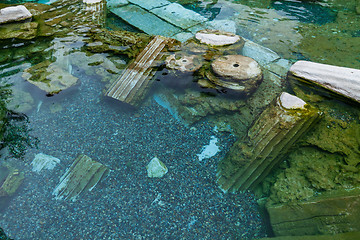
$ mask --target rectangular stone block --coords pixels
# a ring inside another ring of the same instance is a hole
[[[161,19],[155,15],[135,5],[130,4],[119,8],[110,9],[112,10],[110,11],[131,25],[137,28],[150,35],[161,35],[166,37],[170,37],[182,31],[181,29],[172,25]]]
[[[181,5],[176,3],[171,4],[160,8],[156,8],[150,11],[159,17],[174,25],[183,29],[187,29],[194,26],[194,25],[207,21],[208,19],[197,13],[193,11],[189,10],[185,8]]]
[[[268,204],[267,209],[270,219],[271,225],[276,236],[283,236],[296,235],[300,236],[307,235],[335,234],[354,231],[360,231],[360,189],[355,189],[351,191],[340,190],[340,192],[326,193],[313,198],[306,201],[302,201],[294,203],[275,205]]]
[[[321,87],[332,92],[353,100],[360,103],[360,70],[356,69],[341,67],[330,65],[306,61],[299,61],[292,65],[288,73],[288,78],[291,80],[297,80],[301,81]]]
[[[263,66],[268,64],[280,58],[279,55],[270,49],[255,43],[247,39],[244,40],[246,40],[242,53],[245,56],[252,58],[258,62],[259,64]]]
[[[157,8],[171,4],[171,2],[164,0],[157,0],[153,1],[147,0],[129,0],[130,3],[137,5],[144,9],[149,10],[156,8]]]

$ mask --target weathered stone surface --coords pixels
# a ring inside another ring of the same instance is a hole
[[[101,3],[103,0],[83,0],[83,3],[88,4],[88,5]]]
[[[168,169],[163,162],[162,162],[156,157],[152,159],[146,167],[147,171],[148,177],[153,178],[160,178],[164,176],[168,171]]]
[[[244,47],[242,50],[242,54],[245,56],[252,58],[256,61],[261,65],[264,66],[280,58],[278,54],[271,50],[267,48],[257,44],[247,39],[246,38]]]
[[[32,17],[32,15],[26,7],[22,5],[17,5],[19,6],[9,7],[8,7],[0,9],[0,24],[6,23],[8,22],[19,21],[27,19]]]
[[[275,205],[268,204],[267,208],[270,218],[270,222],[273,230],[276,236],[300,235],[333,234],[355,231],[360,231],[360,225],[358,224],[360,221],[360,189],[354,189],[350,191],[343,191],[322,194],[307,201],[301,201],[294,203]]]
[[[160,36],[155,36],[153,39],[128,67],[123,72],[120,76],[109,88],[106,93],[106,96],[108,96],[118,100],[129,104],[133,106],[139,106],[144,98],[146,97],[146,94],[151,85],[152,81],[150,81],[154,74],[154,70],[152,64],[163,56],[163,51],[166,46],[172,44],[175,40],[168,38]]]
[[[52,170],[56,165],[56,164],[60,163],[60,159],[56,158],[52,156],[41,153],[37,154],[36,154],[31,164],[33,167],[32,171],[39,173],[42,169]]]
[[[190,55],[176,54],[172,54],[174,55],[169,55],[165,60],[166,67],[169,69],[177,70],[181,72],[185,73],[187,72],[192,73],[200,69],[204,62],[201,56],[197,55]]]
[[[207,44],[215,46],[222,46],[234,44],[241,40],[244,41],[240,36],[227,32],[216,30],[205,29],[200,31],[195,34],[195,38],[201,42],[199,43]]]
[[[111,9],[111,12],[118,16],[130,24],[150,35],[161,35],[166,37],[170,37],[182,31],[181,29],[161,19],[157,16],[135,5],[130,4],[119,8],[115,8]]]
[[[34,22],[29,22],[25,23],[11,23],[4,25],[0,25],[0,39],[10,39],[14,38],[23,39],[32,39],[36,37],[37,36],[38,28],[38,23]]]
[[[186,29],[191,27],[197,24],[207,21],[208,19],[197,13],[193,11],[189,10],[185,8],[181,5],[176,3],[172,3],[172,4],[162,7],[151,10],[152,13],[172,24],[182,29]]]
[[[34,85],[38,87],[46,92],[50,95],[56,94],[70,87],[75,85],[78,81],[78,79],[62,68],[56,65],[56,63],[50,63],[49,61],[45,61],[25,70],[22,77]]]
[[[258,87],[262,81],[263,75],[260,67],[256,61],[250,58],[239,55],[225,55],[227,56],[222,56],[216,59],[211,63],[212,70],[216,76],[211,76],[210,73],[206,75],[210,81],[219,86],[237,91],[246,95],[249,95],[255,91]]]
[[[343,233],[332,235],[315,235],[295,236],[285,236],[266,238],[262,238],[258,240],[349,240],[360,239],[360,232],[356,231],[358,232],[351,232]]]
[[[24,174],[23,173],[18,171],[19,170],[13,170],[13,171],[9,173],[5,180],[0,187],[0,197],[4,197],[13,195],[19,187],[21,184],[24,178]]]
[[[264,66],[263,67],[268,70],[275,74],[276,74],[283,78],[287,78],[286,77],[289,70],[292,65],[292,64],[289,60],[283,59],[279,59]]]
[[[277,166],[294,142],[302,136],[307,131],[308,131],[319,118],[319,114],[317,110],[308,106],[289,110],[283,107],[281,99],[291,100],[294,97],[287,97],[287,93],[282,93],[279,97],[274,100],[260,115],[249,130],[246,137],[237,141],[231,148],[224,160],[219,163],[217,175],[219,184],[222,190],[226,192],[228,191],[232,192],[241,191],[252,189],[263,180],[274,167]],[[289,105],[288,101],[285,105]]]
[[[147,10],[151,10],[152,9],[157,8],[171,4],[171,2],[164,0],[148,1],[150,0],[129,0],[130,3],[137,5]]]
[[[107,7],[108,9],[117,8],[128,4],[130,2],[126,0],[108,0],[106,1]]]
[[[360,70],[356,69],[335,66],[324,64],[317,63],[306,61],[298,61],[290,68],[288,77],[291,79],[303,81],[307,83],[313,84],[324,88],[332,92],[336,93],[360,103]]]
[[[109,169],[101,163],[94,161],[89,157],[85,155],[79,155],[74,161],[61,178],[59,183],[56,187],[53,192],[55,199],[62,199],[76,201],[77,197],[82,193],[87,191],[91,191],[97,184],[99,182],[109,173]]]

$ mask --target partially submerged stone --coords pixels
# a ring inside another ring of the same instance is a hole
[[[152,159],[146,167],[147,171],[148,177],[153,178],[160,178],[164,176],[168,171],[168,169],[163,162],[162,162],[156,157]]]
[[[263,77],[262,71],[260,67],[256,61],[250,58],[239,55],[225,55],[227,56],[222,56],[216,59],[211,63],[211,67],[214,74],[208,73],[206,76],[215,84],[219,86],[233,90],[244,94],[249,95],[255,91],[258,87],[262,81]]]
[[[235,34],[227,32],[225,32],[217,30],[213,30],[205,29],[207,30],[202,30],[198,32],[195,34],[195,38],[204,44],[208,44],[214,46],[224,46],[234,44],[240,41],[244,40],[239,36]]]
[[[60,163],[60,159],[56,158],[52,156],[41,153],[37,154],[36,154],[31,164],[33,166],[32,171],[39,173],[40,171],[44,169],[51,170],[56,166],[56,164]]]
[[[82,193],[87,191],[91,191],[97,184],[102,179],[108,175],[109,169],[101,163],[94,161],[89,157],[85,155],[79,155],[74,161],[61,178],[59,183],[52,193],[55,195],[55,199],[62,199],[76,201],[77,197]]]
[[[231,148],[224,160],[220,162],[217,172],[218,182],[222,190],[226,192],[228,191],[232,192],[243,191],[256,187],[282,159],[285,155],[290,147],[306,132],[310,129],[319,118],[319,114],[317,110],[309,106],[299,105],[300,100],[289,94],[283,93],[270,104],[260,115],[249,130],[246,137],[237,141]],[[291,108],[290,109],[283,107],[284,105]]]
[[[5,180],[0,186],[0,197],[5,197],[10,196],[14,194],[21,184],[24,178],[24,174],[15,169],[9,173]]]
[[[25,70],[22,76],[26,80],[36,86],[50,95],[56,94],[75,85],[78,81],[78,78],[69,73],[69,71],[64,69],[60,67],[55,63],[50,63],[49,61],[45,61],[29,68]]]
[[[20,5],[16,6],[8,7],[0,9],[0,24],[11,22],[24,20],[32,17],[32,15],[26,7],[22,5]]]
[[[289,79],[302,81],[307,83],[316,85],[335,93],[353,100],[360,103],[360,70],[356,69],[341,67],[330,65],[317,63],[306,61],[297,61],[290,69],[288,75]]]
[[[25,39],[27,40],[32,39],[36,37],[38,32],[38,23],[34,22],[27,22],[25,23],[11,23],[4,25],[0,25],[0,39],[10,39],[14,38],[21,39]]]
[[[103,0],[83,0],[83,3],[88,4],[88,5],[101,3]]]
[[[200,69],[203,64],[203,59],[198,55],[188,55],[172,54],[174,55],[169,55],[165,60],[166,67],[169,69],[177,70],[184,73],[189,72],[187,73],[192,73]]]
[[[326,234],[330,235],[347,232],[360,231],[360,225],[358,224],[360,221],[360,193],[359,189],[354,189],[352,190],[321,194],[306,201],[297,201],[296,203],[280,204],[273,205],[268,203],[266,207],[269,214],[271,226],[276,236],[289,236],[318,235]]]

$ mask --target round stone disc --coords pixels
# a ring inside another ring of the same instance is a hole
[[[215,74],[220,77],[224,78],[229,81],[233,81],[256,80],[262,78],[262,73],[261,69],[259,65],[256,61],[251,58],[240,55],[225,55],[227,56],[222,56],[214,60],[211,64],[212,69]]]

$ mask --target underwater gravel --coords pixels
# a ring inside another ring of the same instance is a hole
[[[29,115],[33,132],[40,140],[39,149],[28,150],[25,161],[17,163],[24,168],[26,179],[17,195],[10,200],[6,209],[0,211],[0,224],[8,235],[15,239],[246,239],[265,237],[265,232],[255,199],[251,193],[225,194],[217,187],[215,174],[217,163],[223,158],[235,139],[231,134],[214,132],[212,127],[205,122],[196,124],[190,128],[174,119],[167,111],[150,98],[143,107],[135,111],[127,108],[119,102],[104,98],[102,92],[104,85],[99,79],[87,76],[78,69],[74,69],[81,82],[77,90],[49,98],[44,98],[42,104]],[[112,169],[111,173],[90,192],[84,193],[76,202],[53,199],[52,193],[60,178],[77,155],[82,153],[88,155],[94,160],[103,163]],[[58,158],[62,161],[52,170],[42,170],[39,174],[32,172],[30,164],[36,153],[41,152]],[[170,171],[162,178],[148,178],[145,166],[155,156],[165,163]],[[203,146],[208,144],[212,136],[216,136],[221,151],[212,158],[199,161],[196,154],[201,153]],[[50,106],[60,104],[63,111],[51,113]]]

